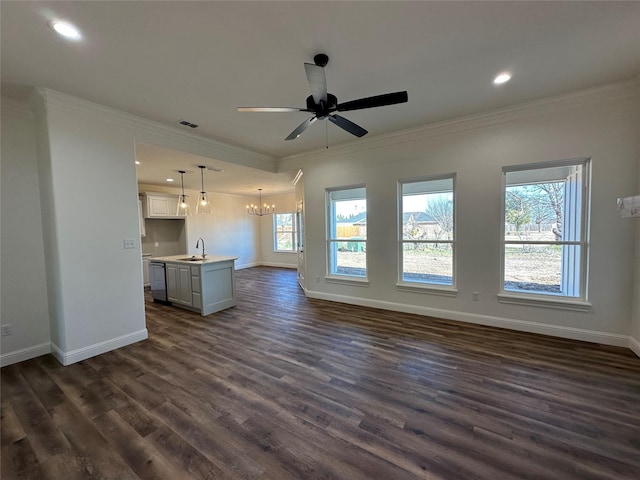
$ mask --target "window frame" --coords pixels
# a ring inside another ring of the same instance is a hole
[[[326,257],[326,267],[325,280],[329,282],[344,283],[360,285],[368,285],[369,261],[369,255],[367,255],[367,246],[368,238],[356,241],[364,243],[365,263],[365,275],[363,276],[333,272],[332,260],[334,256],[332,253],[332,245],[343,242],[346,240],[337,238],[337,234],[333,236],[333,232],[338,230],[335,221],[334,202],[331,197],[333,192],[364,189],[364,197],[354,198],[352,200],[363,199],[365,202],[365,217],[368,221],[368,205],[366,184],[355,184],[344,186],[325,188],[325,219],[326,247],[325,251]],[[337,259],[337,249],[335,256]]]
[[[591,158],[584,157],[569,159],[531,163],[502,167],[500,247],[500,289],[497,296],[499,302],[503,303],[545,307],[584,312],[588,312],[591,307],[588,297],[590,221],[591,173],[592,167]],[[579,240],[546,241],[505,240],[506,232],[506,210],[507,174],[513,172],[520,172],[551,168],[571,167],[581,165],[583,177],[581,181],[581,201],[580,206],[581,216],[579,220],[580,236]],[[580,264],[579,286],[580,296],[570,296],[563,293],[505,290],[505,249],[506,245],[559,245],[578,246],[580,250],[579,260]]]
[[[273,244],[273,253],[282,253],[289,254],[298,252],[297,219],[296,212],[279,212],[273,214],[272,225],[273,232],[272,236]],[[277,227],[277,215],[290,215],[292,220],[291,227],[291,231],[283,232],[278,232]],[[290,233],[293,247],[293,249],[289,250],[282,250],[278,249],[278,233]]]
[[[397,187],[397,234],[398,274],[396,287],[401,290],[414,291],[449,296],[457,296],[457,213],[456,186],[457,176],[455,172],[449,173],[409,178],[398,180]],[[440,180],[451,180],[452,184],[451,190],[453,206],[453,228],[451,240],[423,240],[415,241],[404,240],[403,229],[404,225],[403,192],[403,186],[409,184],[436,181]],[[414,281],[404,279],[404,243],[423,243],[427,244],[436,243],[447,243],[451,245],[452,253],[452,283],[448,284]]]

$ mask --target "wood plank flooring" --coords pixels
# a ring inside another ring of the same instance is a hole
[[[349,479],[519,479],[640,479],[640,360],[629,350],[309,299],[297,288],[295,271],[260,267],[237,272],[239,306],[204,318],[177,308],[147,303],[148,340],[64,368],[51,355],[2,368],[1,479]]]

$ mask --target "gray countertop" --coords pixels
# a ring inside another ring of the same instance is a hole
[[[200,255],[179,254],[181,255],[164,256],[162,257],[156,257],[152,258],[152,261],[167,262],[181,263],[188,264],[203,264],[218,263],[228,261],[234,261],[238,259],[238,257],[231,256],[211,255],[207,254],[205,259],[202,259]],[[195,258],[199,260],[190,260],[191,258]]]

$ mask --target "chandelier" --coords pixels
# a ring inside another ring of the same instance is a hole
[[[261,196],[262,188],[258,189],[259,193],[259,204],[257,205],[252,204],[247,206],[247,213],[251,215],[261,216],[273,214],[275,209],[275,205],[270,206],[266,204],[262,204],[262,200]]]

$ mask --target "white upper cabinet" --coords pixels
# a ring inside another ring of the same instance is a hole
[[[144,218],[184,218],[184,215],[177,215],[178,205],[178,195],[150,192],[146,192],[143,194],[144,202]]]

